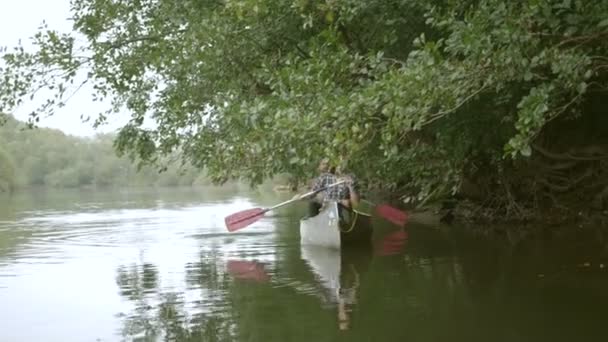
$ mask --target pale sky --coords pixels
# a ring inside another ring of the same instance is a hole
[[[44,20],[48,25],[49,29],[53,29],[63,32],[71,32],[71,23],[66,19],[70,17],[69,6],[69,0],[0,0],[0,46],[11,48],[17,45],[20,38],[25,47],[29,46],[29,37],[33,36]],[[101,105],[91,100],[90,88],[83,87],[76,95],[72,97],[65,107],[56,109],[54,116],[47,118],[41,118],[39,125],[45,127],[57,128],[69,134],[80,136],[90,136],[98,132],[104,132],[113,131],[126,122],[127,114],[121,114],[121,118],[117,117],[110,117],[108,125],[100,127],[96,132],[90,123],[81,123],[80,114],[89,114],[94,115],[109,107],[105,104]],[[28,114],[37,107],[34,103],[26,103],[11,113],[20,120],[26,120]]]

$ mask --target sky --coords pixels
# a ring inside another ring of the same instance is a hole
[[[37,31],[44,20],[50,28],[61,32],[71,32],[71,27],[69,7],[70,0],[0,0],[0,47],[8,47],[9,50],[18,44],[19,39],[26,47],[30,39]],[[91,136],[97,133],[114,131],[126,122],[127,115],[123,113],[118,117],[109,117],[110,123],[95,130],[90,123],[83,123],[80,118],[81,114],[87,114],[94,115],[108,108],[108,105],[92,101],[90,88],[83,87],[80,91],[69,100],[65,107],[56,109],[54,116],[41,118],[39,126],[59,129],[68,134],[79,136]],[[25,103],[12,113],[17,119],[26,120],[29,113],[33,111],[39,103]]]

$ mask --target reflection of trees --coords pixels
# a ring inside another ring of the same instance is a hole
[[[330,333],[336,330],[335,326],[335,314],[331,311],[321,309],[319,301],[316,297],[297,293],[289,286],[274,287],[264,285],[254,286],[244,282],[235,282],[230,291],[230,296],[235,314],[236,332],[235,341],[266,341],[270,342],[295,341],[335,341],[335,333]]]
[[[0,258],[4,258],[8,256],[9,260],[11,260],[13,255],[17,252],[27,254],[26,251],[34,249],[29,243],[37,228],[21,222],[4,224],[0,228]],[[2,204],[0,204],[0,222],[4,219],[12,219],[12,217],[2,216]]]
[[[134,304],[134,312],[125,317],[122,334],[126,337],[136,337],[144,340],[154,338],[158,333],[157,329],[154,323],[153,305],[149,304],[153,301],[153,294],[156,293],[158,286],[158,274],[155,266],[147,263],[141,265],[135,264],[128,266],[120,266],[117,270],[116,282],[119,288],[120,295]]]
[[[194,313],[187,307],[193,303],[188,303],[183,292],[164,291],[159,287],[160,279],[156,266],[146,263],[118,267],[116,280],[120,295],[134,304],[134,310],[125,316],[122,331],[123,337],[128,340],[143,341],[232,341],[231,316],[211,309],[221,308],[225,300],[221,295],[227,285],[227,281],[221,269],[215,265],[215,259],[202,251],[200,261],[186,265],[186,280],[189,288],[200,288],[203,293],[204,302],[196,303],[199,309],[210,309],[209,312],[198,312]]]
[[[212,342],[217,341],[232,341],[230,331],[230,319],[226,316],[214,314],[199,314],[192,316],[188,313],[184,306],[184,299],[174,294],[164,294],[164,299],[160,302],[157,319],[159,326],[163,332],[164,340],[169,341],[208,341]]]
[[[185,265],[186,292],[166,292],[159,287],[162,282],[154,265],[144,263],[122,267],[117,270],[117,281],[122,296],[135,304],[135,308],[125,319],[124,335],[128,340],[215,341],[392,341],[415,340],[423,341],[540,340],[572,340],[572,331],[586,331],[592,336],[600,336],[599,321],[607,314],[608,298],[596,295],[604,290],[600,287],[590,288],[588,293],[576,292],[589,284],[606,285],[606,281],[596,281],[571,272],[549,279],[536,279],[534,271],[548,265],[539,256],[521,249],[515,250],[506,244],[449,233],[410,231],[407,248],[402,253],[371,257],[358,251],[341,256],[340,287],[352,297],[332,297],[334,306],[323,305],[331,292],[321,287],[299,286],[316,282],[314,275],[299,255],[298,248],[279,249],[279,262],[270,273],[271,282],[267,283],[233,278],[226,272],[222,253],[213,249],[200,250],[198,259]],[[348,316],[347,331],[340,331],[340,308]],[[191,292],[201,293],[203,299],[195,303],[186,296]],[[529,251],[535,251],[539,246],[529,246]]]
[[[120,267],[117,271],[117,282],[122,296],[132,302],[136,306],[124,319],[123,337],[130,340],[150,341],[154,340],[183,341],[334,341],[337,335],[337,317],[336,310],[324,310],[316,296],[299,292],[289,285],[289,280],[273,279],[274,283],[258,283],[247,280],[232,278],[227,274],[223,264],[217,262],[223,258],[213,250],[200,251],[199,260],[185,265],[187,291],[201,291],[202,301],[189,303],[184,293],[164,292],[159,286],[161,280],[154,265],[143,264]],[[358,280],[361,269],[356,265],[354,274],[352,262],[345,265],[345,274],[343,278],[346,287],[359,287]],[[308,272],[309,279],[314,280],[313,275]],[[285,270],[287,277],[291,273]]]
[[[129,267],[124,266],[118,267],[116,281],[122,296],[130,300],[139,300],[143,299],[145,294],[154,292],[158,286],[158,274],[155,266],[149,263],[145,263],[141,265],[134,264]]]
[[[222,291],[227,286],[229,279],[217,261],[221,259],[219,252],[215,249],[208,251],[201,251],[199,254],[199,261],[185,264],[186,278],[186,284],[191,288],[199,288],[208,290],[212,292]]]
[[[384,341],[418,340],[482,341],[488,340],[511,341],[563,341],[576,340],[576,334],[584,330],[586,338],[604,336],[602,319],[608,312],[608,298],[600,288],[608,283],[606,279],[585,275],[579,270],[564,268],[564,262],[569,258],[572,265],[573,255],[581,255],[580,251],[574,253],[575,238],[569,238],[564,241],[547,243],[542,247],[535,243],[511,245],[507,239],[475,237],[455,230],[447,233],[411,229],[406,253],[375,259],[370,269],[371,275],[362,284],[361,298],[355,318],[358,324],[353,327],[359,333],[353,340],[366,340],[382,334]],[[558,275],[539,277],[539,273],[552,270],[562,270]],[[588,256],[597,252],[587,251]],[[586,243],[587,248],[593,244]]]
[[[0,193],[5,191],[11,193],[15,187],[16,181],[15,170],[13,162],[7,153],[3,149],[0,145]]]

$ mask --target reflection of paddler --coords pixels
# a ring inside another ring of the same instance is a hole
[[[338,306],[338,326],[340,330],[348,330],[350,327],[350,313],[352,312],[352,308],[357,302],[357,290],[360,284],[360,278],[358,273],[353,264],[350,264],[347,272],[352,273],[353,281],[352,286],[348,287],[342,287],[337,290]]]
[[[301,245],[301,256],[307,263],[319,281],[321,286],[325,289],[325,299],[331,303],[336,305],[337,312],[338,328],[345,331],[351,327],[351,314],[353,307],[357,304],[361,279],[361,274],[365,273],[371,260],[372,252],[371,247],[344,248],[338,250],[314,246]]]
[[[359,247],[357,248],[344,248],[341,253],[341,263],[340,286],[337,293],[338,299],[337,315],[338,321],[338,327],[341,331],[350,329],[352,319],[351,318],[352,309],[358,303],[358,291],[360,284],[361,274],[364,274],[367,270],[372,257],[372,251],[371,246],[366,248]]]

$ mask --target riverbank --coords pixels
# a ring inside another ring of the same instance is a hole
[[[409,217],[408,224],[413,224],[441,230],[457,228],[466,230],[475,234],[486,235],[508,236],[510,240],[524,240],[545,232],[560,233],[576,230],[585,231],[608,231],[608,212],[595,210],[590,208],[576,212],[560,210],[529,211],[521,216],[517,216],[512,213],[506,214],[491,208],[483,208],[468,201],[463,200],[449,205],[429,205],[422,208],[416,208],[393,202],[392,205],[407,212]]]

